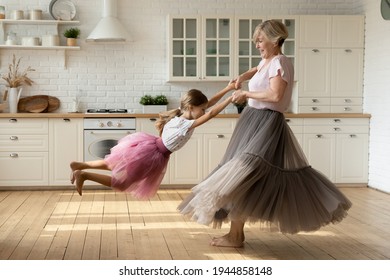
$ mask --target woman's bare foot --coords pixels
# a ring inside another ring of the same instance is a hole
[[[218,237],[214,237],[210,243],[211,246],[222,247],[228,247],[239,248],[243,247],[244,238],[232,238],[232,237],[229,232],[228,234],[225,235],[217,238]]]
[[[84,172],[79,170],[75,170],[73,173],[74,178],[76,183],[76,189],[80,196],[82,196],[82,190],[85,179],[83,175],[84,173]]]

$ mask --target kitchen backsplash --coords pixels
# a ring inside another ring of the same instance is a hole
[[[265,15],[334,14],[359,14],[357,1],[349,0],[341,2],[337,1],[303,0],[287,1],[251,0],[201,0],[197,1],[165,0],[130,1],[126,0],[118,0],[118,17],[135,41],[123,43],[88,43],[84,41],[102,16],[103,0],[72,0],[78,10],[75,19],[80,21],[81,36],[78,42],[82,49],[77,51],[69,50],[28,50],[0,49],[0,72],[5,73],[14,53],[22,59],[22,67],[30,66],[37,70],[30,75],[35,84],[24,89],[22,96],[46,94],[58,97],[61,101],[60,112],[72,111],[73,101],[77,96],[80,101],[80,108],[83,112],[88,108],[124,108],[136,113],[143,112],[139,100],[142,95],[149,94],[153,95],[166,94],[170,103],[168,109],[178,107],[180,96],[191,88],[197,88],[210,96],[225,86],[225,82],[167,82],[167,18],[168,14],[193,15],[238,15],[242,16]],[[0,0],[0,5],[6,6],[6,15],[9,16],[11,10],[21,10],[42,9],[44,19],[52,19],[49,13],[50,0]],[[18,35],[29,32],[21,27]],[[38,26],[41,32],[47,32],[44,27]],[[226,111],[231,112],[235,110],[231,105]],[[61,44],[65,43],[61,33]],[[5,87],[1,86],[0,91],[4,91]]]

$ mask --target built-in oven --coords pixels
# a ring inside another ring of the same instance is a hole
[[[104,118],[84,118],[84,161],[90,161],[99,159],[103,159],[106,155],[110,153],[110,149],[117,144],[118,140],[127,135],[136,132],[136,119],[131,117],[127,118],[123,118],[109,117],[105,116]]]

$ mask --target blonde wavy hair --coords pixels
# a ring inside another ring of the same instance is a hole
[[[281,47],[288,36],[288,31],[286,27],[282,22],[275,20],[266,20],[258,25],[255,29],[253,35],[253,42],[256,44],[258,37],[262,34],[269,40],[274,43],[277,43],[279,47]]]
[[[184,111],[189,110],[190,105],[191,106],[200,106],[208,103],[208,100],[206,96],[199,90],[195,89],[192,89],[182,96],[180,104],[180,108],[175,109],[164,112],[159,113],[159,119],[155,122],[155,126],[158,131],[160,136],[162,135],[163,129],[166,123],[176,116],[180,116],[182,115]]]

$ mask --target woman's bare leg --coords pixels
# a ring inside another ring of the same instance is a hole
[[[82,190],[84,183],[86,180],[90,180],[106,186],[111,187],[111,176],[107,175],[94,173],[90,172],[87,172],[79,170],[76,170],[73,172],[76,184],[76,189],[80,196],[82,195]]]
[[[233,247],[237,248],[243,246],[243,242],[245,241],[244,228],[245,223],[241,221],[231,221],[231,224],[229,233],[223,236],[217,238],[213,238],[213,239],[210,244],[210,245],[220,247]]]
[[[74,172],[77,170],[90,169],[95,169],[110,170],[104,160],[98,160],[94,161],[80,162],[75,161],[71,162],[70,165],[71,170],[72,170],[70,178],[72,184],[73,184],[75,180],[75,176]]]

